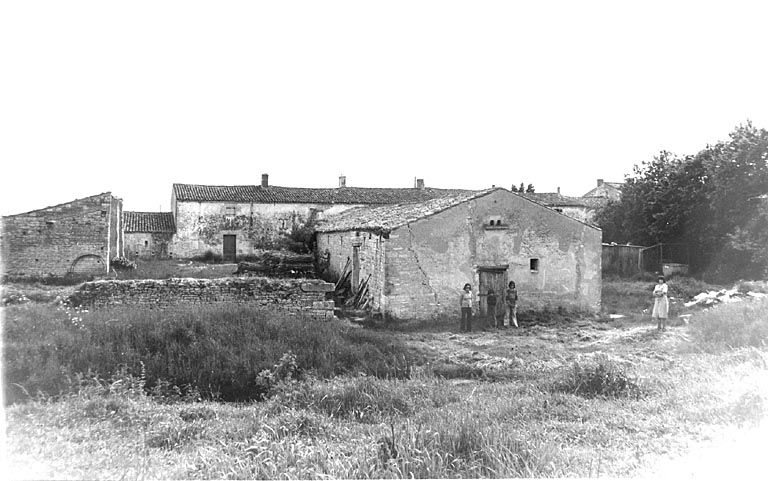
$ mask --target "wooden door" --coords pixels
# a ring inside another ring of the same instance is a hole
[[[481,269],[479,272],[479,284],[480,316],[498,315],[503,312],[504,292],[505,294],[507,274],[506,270],[496,269],[489,269],[485,270]],[[487,294],[491,288],[496,296],[496,301],[495,312],[488,313],[487,298]]]
[[[223,235],[223,260],[226,262],[236,262],[236,235]]]

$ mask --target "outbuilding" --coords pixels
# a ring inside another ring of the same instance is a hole
[[[508,282],[514,280],[517,285],[520,309],[564,307],[599,312],[601,300],[601,232],[599,228],[569,217],[534,201],[502,188],[493,189],[460,193],[417,203],[355,208],[324,220],[316,227],[318,259],[328,277],[337,279],[348,266],[354,266],[353,279],[367,287],[370,307],[386,315],[404,319],[430,319],[459,316],[459,293],[466,282],[472,284],[480,315],[487,315],[486,294],[492,288],[503,304],[503,294]]]

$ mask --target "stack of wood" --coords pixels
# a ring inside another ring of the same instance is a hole
[[[345,310],[364,310],[368,307],[370,299],[368,285],[370,279],[370,275],[363,281],[361,281],[357,287],[356,291],[352,289],[352,277],[351,262],[349,259],[336,284],[334,295],[334,299],[340,304],[344,306]]]
[[[312,254],[298,254],[286,252],[266,252],[257,256],[255,260],[238,263],[238,267],[235,274],[241,276],[260,276],[282,278],[316,278],[316,274],[314,264],[314,258]]]

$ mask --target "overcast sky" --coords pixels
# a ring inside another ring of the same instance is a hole
[[[432,187],[475,188],[533,183],[538,190],[581,195],[593,187],[597,178],[620,182],[636,163],[650,159],[662,149],[686,155],[725,138],[735,126],[749,119],[758,127],[768,128],[768,2],[725,2],[451,1],[172,2],[34,1],[4,2],[0,10],[0,214],[18,213],[107,191],[123,198],[125,210],[168,211],[173,182],[227,185],[258,184],[262,173],[269,173],[272,185],[335,188],[342,173],[350,186],[411,187],[416,176]]]

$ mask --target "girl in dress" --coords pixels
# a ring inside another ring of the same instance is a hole
[[[659,276],[657,284],[654,287],[653,293],[654,299],[654,304],[652,312],[652,319],[657,319],[657,330],[666,330],[666,326],[669,306],[667,294],[668,292],[668,287],[663,276]]]

